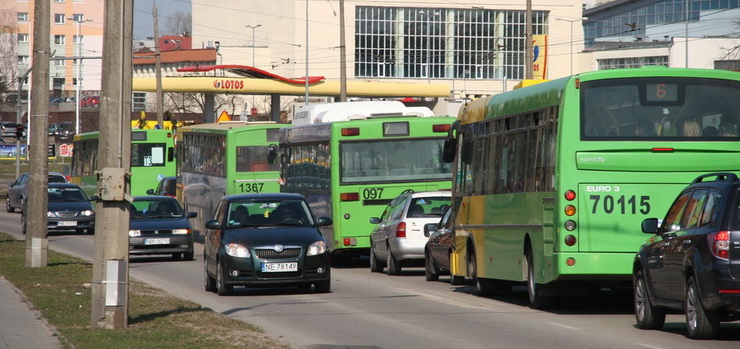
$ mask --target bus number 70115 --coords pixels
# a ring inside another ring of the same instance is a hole
[[[638,203],[635,195],[625,197],[624,195],[619,195],[615,196],[611,195],[607,195],[603,196],[603,201],[601,195],[590,195],[589,198],[593,201],[592,214],[596,214],[600,206],[606,214],[618,213],[623,214],[636,214]],[[650,211],[650,196],[640,196],[639,201],[639,212],[644,215],[647,215]],[[601,201],[602,205],[598,205]]]

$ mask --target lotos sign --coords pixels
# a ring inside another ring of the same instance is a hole
[[[244,82],[240,80],[228,80],[223,79],[219,80],[215,80],[213,84],[215,88],[220,89],[243,89],[244,87]]]

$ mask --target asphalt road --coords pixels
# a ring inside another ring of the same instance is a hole
[[[452,286],[444,276],[439,282],[425,282],[422,268],[406,268],[401,276],[371,273],[364,260],[353,267],[333,268],[332,293],[319,294],[294,288],[237,289],[234,296],[222,297],[204,291],[202,278],[202,246],[196,245],[196,261],[174,261],[161,257],[133,257],[130,264],[130,276],[222,313],[261,326],[269,333],[282,339],[298,348],[519,348],[670,348],[740,348],[740,323],[723,323],[719,341],[694,341],[687,339],[683,314],[669,315],[664,331],[645,331],[636,329],[631,306],[631,295],[622,295],[605,292],[601,297],[566,300],[562,308],[554,311],[539,311],[528,308],[525,288],[517,289],[514,296],[502,298],[484,298],[473,295],[473,285]],[[51,249],[91,260],[95,237],[71,234],[50,236]],[[21,238],[19,226],[19,214],[0,212],[0,229]]]

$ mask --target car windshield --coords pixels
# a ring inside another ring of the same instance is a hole
[[[153,199],[151,200],[136,200],[131,204],[129,213],[132,219],[159,218],[183,217],[183,212],[180,206],[176,200],[171,200]]]
[[[421,197],[419,198],[413,198],[410,203],[408,214],[408,218],[423,218],[442,217],[450,206],[451,197]]]
[[[54,175],[49,175],[48,178],[48,183],[67,183],[67,181],[65,177],[64,176]]]
[[[230,227],[253,226],[251,227],[264,226],[308,226],[315,225],[307,206],[303,200],[251,200],[249,201],[234,201],[230,202],[229,207],[227,225]]]
[[[49,187],[48,190],[48,198],[49,202],[83,202],[88,200],[84,193],[78,188],[53,188]]]

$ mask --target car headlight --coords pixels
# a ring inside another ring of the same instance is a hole
[[[137,237],[141,235],[141,231],[139,230],[129,230],[129,236],[132,237]]]
[[[92,216],[94,215],[94,211],[92,210],[85,210],[81,212],[81,216]]]
[[[56,216],[54,212],[50,211],[47,211],[47,217],[54,217]]]
[[[251,255],[248,249],[244,246],[239,244],[231,243],[226,245],[225,246],[225,252],[229,255],[235,257],[245,258],[249,258],[252,256]]]
[[[171,234],[178,235],[190,234],[190,229],[173,229]]]
[[[311,256],[318,255],[322,254],[326,252],[326,245],[324,241],[316,241],[309,246],[307,252],[307,256]]]

